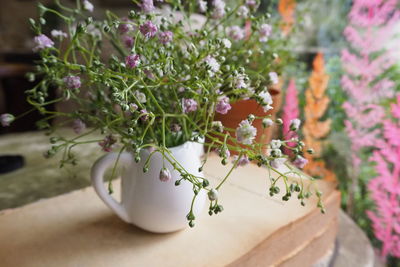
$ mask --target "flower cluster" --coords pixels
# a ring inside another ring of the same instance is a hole
[[[279,83],[279,74],[286,59],[284,55],[277,60],[278,54],[287,55],[284,42],[279,35],[274,35],[274,21],[268,16],[257,15],[258,0],[250,0],[230,10],[224,0],[197,1],[198,12],[207,14],[209,18],[206,23],[193,27],[171,16],[162,15],[152,0],[144,0],[140,5],[141,11],[131,10],[126,17],[121,18],[111,12],[107,12],[106,20],[98,21],[86,16],[95,9],[88,0],[74,10],[64,7],[58,0],[56,4],[66,15],[42,6],[43,13],[52,12],[68,25],[68,34],[53,30],[53,41],[42,32],[42,24],[31,20],[31,24],[36,33],[34,50],[41,54],[42,60],[37,67],[37,77],[43,77],[29,93],[30,101],[41,113],[49,115],[49,119],[54,118],[54,112],[46,110],[46,104],[50,101],[48,91],[54,87],[61,88],[62,94],[60,101],[74,101],[77,105],[75,112],[58,114],[71,122],[74,131],[78,136],[70,140],[58,137],[47,156],[51,156],[60,151],[66,151],[63,163],[76,162],[71,151],[76,145],[91,142],[97,142],[104,152],[131,150],[136,161],[140,161],[141,150],[146,149],[161,152],[167,161],[174,162],[169,156],[169,149],[189,141],[198,142],[203,139],[209,153],[205,156],[214,151],[218,151],[222,164],[227,164],[231,153],[236,152],[232,169],[252,162],[276,172],[280,176],[271,186],[272,195],[277,194],[276,181],[280,179],[288,180],[288,172],[283,175],[277,170],[284,165],[291,169],[290,173],[297,172],[290,162],[301,168],[306,162],[301,153],[303,144],[299,140],[291,141],[298,145],[292,148],[284,141],[275,140],[270,144],[256,142],[257,129],[253,124],[255,119],[262,121],[264,127],[282,124],[282,120],[272,120],[270,115],[245,117],[235,129],[225,127],[221,121],[214,120],[215,114],[228,114],[235,102],[249,99],[257,102],[266,112],[272,109],[272,98],[267,89]],[[218,190],[225,181],[213,189],[208,182],[188,172],[176,162],[172,165],[185,181],[192,183],[195,195],[201,190],[207,191],[211,202],[210,213],[218,213],[223,210],[218,201]],[[167,183],[171,181],[171,171],[164,168],[159,172],[159,180]],[[103,140],[80,141],[82,137],[96,131],[103,136]],[[9,115],[1,115],[2,126],[7,126],[14,119]],[[298,196],[301,201],[312,193],[306,188],[302,188]],[[296,150],[291,158],[284,155],[280,149],[286,148]],[[291,126],[292,131],[298,131],[300,121],[294,120]],[[288,200],[293,188],[287,187],[283,200]],[[252,18],[252,28],[245,27],[246,21]],[[104,40],[113,46],[114,50],[102,45]],[[171,9],[187,12],[178,5]],[[59,49],[60,40],[67,49]],[[190,225],[194,226],[192,216],[189,216]],[[56,127],[46,124],[45,129]]]

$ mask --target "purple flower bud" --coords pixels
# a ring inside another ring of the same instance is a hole
[[[166,168],[162,168],[160,171],[159,179],[163,182],[167,182],[171,180],[172,178],[171,172]]]
[[[139,29],[142,34],[147,38],[151,38],[155,36],[158,30],[157,26],[155,25],[150,21],[146,21],[145,23],[139,26]]]
[[[308,162],[308,160],[303,157],[298,155],[297,157],[296,155],[296,159],[293,162],[294,165],[299,168],[304,168],[304,167]]]
[[[103,151],[107,152],[111,152],[114,146],[114,145],[117,141],[113,135],[107,135],[103,140],[98,143],[102,148]]]
[[[137,110],[138,108],[138,106],[136,104],[132,103],[130,104],[129,105],[130,111],[133,112]]]
[[[230,109],[231,109],[231,105],[229,103],[229,98],[225,96],[221,96],[223,97],[220,97],[218,102],[216,106],[216,112],[220,113],[221,114],[227,114]]]
[[[148,69],[144,69],[143,71],[147,78],[151,79],[155,79],[155,77],[153,73]]]
[[[166,44],[172,41],[173,39],[173,33],[170,31],[167,31],[159,33],[159,39],[161,43],[165,45]]]
[[[132,48],[134,44],[134,39],[135,41],[134,37],[128,36],[129,35],[125,35],[122,37],[123,41],[123,42],[126,48],[130,49]]]
[[[50,48],[54,46],[54,42],[49,38],[45,35],[44,34],[40,34],[39,36],[34,37],[34,42],[36,45],[33,49],[34,52],[36,52],[40,50],[42,50],[46,48]]]
[[[146,13],[150,13],[154,11],[155,9],[154,5],[153,0],[143,0],[141,5],[140,6],[143,12]]]
[[[183,112],[186,113],[192,112],[197,110],[198,105],[196,101],[193,99],[182,99],[182,104]]]
[[[128,55],[125,60],[125,63],[127,67],[133,68],[137,67],[140,63],[140,56],[136,54],[130,54],[132,55]]]
[[[147,110],[146,109],[142,109],[141,111],[140,109],[140,120],[143,122],[147,121],[149,117],[149,114]]]
[[[67,76],[63,78],[63,81],[68,89],[79,89],[81,86],[81,81],[79,76]]]
[[[10,124],[15,120],[15,118],[12,114],[6,113],[5,114],[1,114],[0,117],[0,123],[3,127],[7,127],[11,125]]]
[[[72,125],[72,128],[75,133],[78,134],[82,133],[86,128],[86,124],[81,120],[80,119],[76,119],[76,121],[75,119]]]

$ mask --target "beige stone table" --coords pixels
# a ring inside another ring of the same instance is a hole
[[[315,200],[308,201],[306,207],[301,207],[296,198],[284,203],[275,198],[267,197],[268,187],[266,170],[253,165],[237,168],[219,196],[225,209],[221,214],[209,217],[206,212],[197,220],[195,228],[169,234],[151,234],[121,221],[103,204],[90,187],[14,209],[0,211],[0,267],[49,266],[94,266],[98,267],[107,266],[169,266],[173,267],[186,266],[311,266],[332,251],[337,230],[340,196],[330,183],[318,182],[319,189],[324,192],[324,201],[328,212],[324,216],[315,207]],[[229,169],[221,167],[218,159],[214,156],[206,165],[205,174],[215,185]]]

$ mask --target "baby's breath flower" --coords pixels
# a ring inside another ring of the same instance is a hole
[[[222,0],[213,0],[212,3],[214,10],[213,8],[212,18],[216,19],[220,19],[224,17],[225,15],[225,5],[226,5],[224,1]]]
[[[145,109],[141,109],[139,113],[140,113],[140,120],[143,122],[147,121],[149,117],[149,114],[147,110]]]
[[[0,123],[3,127],[7,127],[11,125],[10,124],[15,120],[15,118],[12,114],[6,113],[5,114],[1,114],[0,117]]]
[[[270,161],[270,165],[272,168],[279,169],[286,161],[286,159],[284,158],[276,158]]]
[[[280,140],[274,139],[276,140],[272,140],[270,143],[271,150],[272,149],[278,149],[280,148],[282,144],[281,140]]]
[[[107,135],[103,140],[98,143],[102,148],[103,151],[107,152],[111,152],[114,146],[117,141],[115,137],[112,135]]]
[[[239,17],[243,18],[247,18],[249,14],[249,10],[248,7],[243,5],[244,6],[240,6],[238,9],[237,13]]]
[[[75,133],[78,134],[82,133],[86,129],[86,125],[82,120],[78,119],[74,120],[74,121],[72,125],[72,128]]]
[[[272,97],[268,91],[263,91],[258,95],[261,100],[262,103],[261,103],[265,112],[269,111],[270,110],[274,108],[272,106],[273,102]]]
[[[81,86],[81,82],[80,77],[76,76],[66,76],[68,77],[64,77],[63,80],[64,83],[68,89],[79,89]]]
[[[183,112],[186,113],[192,112],[197,110],[198,105],[196,101],[193,99],[182,99],[182,102]]]
[[[214,121],[211,123],[211,127],[215,130],[219,132],[223,132],[223,125],[221,121]]]
[[[160,32],[159,35],[159,39],[161,43],[165,45],[165,44],[170,43],[173,39],[173,33],[170,31],[166,31],[164,32]]]
[[[304,168],[304,167],[308,162],[308,160],[303,157],[299,155],[297,155],[295,160],[293,162],[294,165],[299,168]]]
[[[279,82],[279,78],[276,72],[270,72],[269,74],[269,78],[273,84],[278,84]]]
[[[86,0],[84,0],[83,3],[83,9],[90,12],[93,12],[94,8],[93,4],[90,2]]]
[[[137,90],[134,93],[135,96],[138,102],[139,101],[141,103],[145,103],[147,102],[146,95],[143,93]]]
[[[232,45],[231,41],[229,39],[225,38],[223,39],[222,40],[222,44],[223,44],[225,48],[230,49]]]
[[[268,127],[272,126],[273,125],[273,121],[269,118],[264,118],[262,121],[263,127],[267,128]]]
[[[68,37],[67,33],[64,32],[60,30],[56,30],[54,28],[51,32],[52,37],[57,38],[63,39],[61,38],[66,38]]]
[[[207,12],[207,1],[199,0],[198,1],[199,10],[202,14],[203,13]]]
[[[218,103],[216,105],[216,112],[220,113],[221,114],[227,114],[230,109],[231,109],[231,105],[229,103],[229,98],[225,96],[220,96],[219,99]]]
[[[125,35],[122,37],[124,45],[128,48],[131,49],[133,47],[134,43],[134,37],[128,36],[129,35]]]
[[[208,193],[208,197],[210,201],[214,201],[218,199],[218,191],[215,189],[211,189]]]
[[[130,20],[127,18],[123,18],[122,21],[119,26],[118,29],[120,32],[120,33],[124,34],[128,32],[133,30],[134,29],[132,24],[130,24]]]
[[[246,81],[248,80],[248,76],[243,74],[239,74],[234,77],[233,82],[234,88],[239,89],[243,89],[248,88],[248,85]]]
[[[292,119],[290,122],[290,126],[289,127],[291,131],[297,131],[299,129],[301,122],[301,120],[297,118],[294,118],[296,119]]]
[[[172,178],[171,172],[169,171],[170,170],[164,167],[160,171],[159,177],[160,181],[165,182],[167,182],[171,180]]]
[[[257,133],[257,129],[251,125],[251,124],[248,120],[244,120],[240,122],[239,126],[236,130],[236,137],[238,141],[239,142],[243,144],[249,145],[252,144],[252,143],[255,138]]]
[[[143,12],[146,13],[150,13],[154,11],[155,9],[154,5],[153,0],[143,0],[141,5],[140,6]]]
[[[149,39],[155,36],[158,30],[157,26],[150,21],[146,21],[145,23],[139,26],[139,29],[143,36],[144,36]]]
[[[235,25],[228,28],[228,34],[233,40],[238,41],[244,39],[245,35],[245,33],[244,29],[240,28],[240,27]]]
[[[125,59],[125,62],[126,66],[130,68],[134,68],[138,66],[140,63],[140,56],[136,54],[130,54],[132,55],[128,55]]]
[[[44,49],[53,47],[54,46],[54,42],[49,38],[45,35],[43,34],[37,35],[39,36],[34,37],[34,42],[36,45],[33,50],[34,51],[36,52]]]
[[[247,155],[243,155],[239,160],[236,165],[236,167],[240,166],[244,166],[248,164],[249,162],[250,164],[250,161]],[[238,156],[236,154],[233,158],[232,163],[234,163],[238,160]]]
[[[262,24],[259,29],[260,38],[260,42],[267,42],[270,35],[271,35],[272,31],[272,27],[268,24]]]

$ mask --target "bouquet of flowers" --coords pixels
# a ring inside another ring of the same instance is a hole
[[[57,9],[52,9],[39,4],[40,20],[30,19],[30,23],[36,34],[34,50],[40,54],[41,59],[36,68],[36,72],[27,74],[30,80],[41,77],[36,86],[27,92],[29,102],[47,118],[39,122],[40,128],[52,131],[59,125],[50,124],[52,118],[63,117],[62,126],[70,122],[77,136],[71,139],[56,135],[50,138],[53,147],[45,153],[48,158],[63,150],[61,165],[78,163],[73,151],[75,146],[97,141],[103,151],[108,152],[117,149],[121,152],[128,150],[135,155],[135,161],[149,160],[140,158],[140,151],[146,149],[160,153],[181,174],[181,179],[192,183],[195,197],[200,190],[206,190],[211,203],[209,214],[221,212],[223,207],[218,203],[218,191],[235,168],[253,162],[266,168],[266,173],[277,172],[280,178],[272,179],[269,190],[271,197],[281,191],[276,181],[283,178],[285,185],[282,200],[287,201],[295,193],[303,205],[305,199],[315,193],[319,199],[318,204],[323,211],[320,192],[304,186],[301,182],[288,180],[288,174],[299,172],[290,162],[301,169],[307,161],[301,154],[305,151],[304,143],[296,138],[288,140],[273,140],[269,143],[255,143],[256,128],[251,125],[255,119],[262,119],[264,128],[282,124],[282,119],[272,120],[270,116],[258,117],[251,114],[240,122],[236,129],[227,128],[219,121],[213,120],[216,113],[227,114],[236,100],[255,99],[266,112],[272,108],[272,99],[267,88],[278,82],[278,76],[285,61],[285,42],[279,32],[274,32],[273,22],[269,14],[255,15],[259,5],[257,0],[240,1],[236,7],[228,7],[223,0],[203,1],[189,1],[185,5],[179,0],[167,0],[157,3],[147,0],[137,4],[138,8],[121,18],[109,11],[103,20],[96,20],[91,15],[94,7],[88,0],[78,1],[75,7],[65,6],[56,0]],[[207,155],[216,150],[221,159],[221,164],[226,165],[231,152],[236,151],[232,168],[215,188],[211,188],[207,179],[187,172],[171,155],[170,148],[188,141],[203,143],[206,149],[203,165],[207,162]],[[51,12],[66,24],[65,29],[53,29],[50,36],[43,34],[42,27],[46,22],[43,16]],[[48,110],[48,105],[65,101],[73,101],[77,107],[74,112],[66,113]],[[81,141],[82,137],[97,131],[103,136],[104,140]],[[160,181],[169,181],[171,176],[169,169],[160,169]],[[5,127],[15,119],[11,114],[2,114],[1,122]],[[300,125],[300,119],[293,119],[290,123],[290,131],[296,132]],[[59,98],[49,99],[49,90],[57,90]],[[281,153],[283,148],[292,150],[291,158]],[[283,173],[279,170],[285,164],[291,171]],[[187,216],[192,226],[193,216]],[[296,144],[289,147],[288,142]]]

